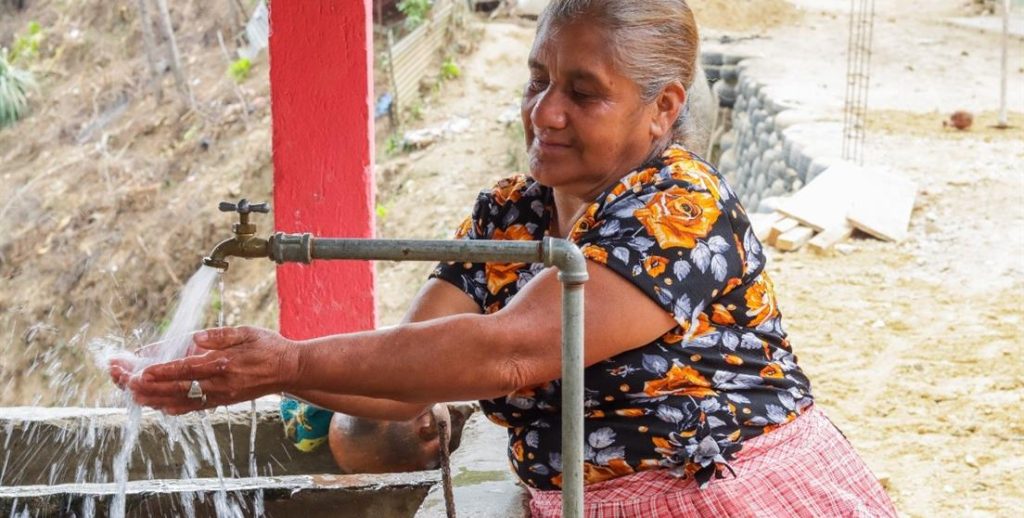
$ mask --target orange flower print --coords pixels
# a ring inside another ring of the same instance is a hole
[[[778,312],[777,304],[774,292],[774,285],[767,273],[762,272],[758,278],[747,290],[745,294],[745,300],[748,307],[747,316],[753,318],[748,325],[750,327],[756,327],[766,320],[775,317]]]
[[[654,255],[644,258],[643,263],[644,268],[648,275],[655,278],[661,275],[665,270],[669,262],[667,258],[659,256]]]
[[[504,230],[499,228],[494,230],[493,235],[493,240],[525,240],[527,241],[535,239],[525,225],[516,225],[512,225],[505,229]]]
[[[499,291],[507,285],[519,279],[518,270],[526,265],[524,263],[485,263],[485,273],[488,289],[492,295],[497,295]]]
[[[783,378],[784,374],[782,370],[780,365],[776,363],[770,363],[760,371],[760,376],[764,378]]]
[[[634,474],[634,470],[624,459],[616,458],[610,460],[607,466],[600,466],[592,464],[588,462],[584,462],[584,478],[585,484],[591,484],[601,482],[625,475]]]
[[[710,389],[711,385],[700,373],[691,367],[675,364],[666,374],[663,378],[651,381],[645,382],[644,392],[647,396],[654,397],[669,395],[678,395],[700,397],[704,397],[717,394],[714,390]]]
[[[578,241],[582,236],[594,229],[597,225],[595,217],[598,208],[598,204],[595,203],[590,205],[584,213],[574,224],[568,239],[574,242]]]
[[[519,462],[523,462],[525,458],[524,451],[524,445],[522,440],[518,440],[513,443],[512,447],[514,458]]]
[[[677,186],[667,190],[656,193],[645,207],[635,210],[634,215],[644,226],[650,235],[654,237],[662,249],[677,247],[692,248],[696,246],[696,239],[706,237],[721,214],[713,196],[705,193],[692,192]]]
[[[600,264],[607,264],[608,258],[608,253],[606,249],[592,244],[587,244],[581,249],[583,256]]]
[[[715,324],[724,325],[735,325],[736,323],[731,311],[725,305],[716,303],[712,305],[712,315],[711,319]]]
[[[713,196],[716,201],[721,199],[718,178],[709,170],[707,166],[697,160],[693,159],[689,153],[683,152],[689,156],[680,158],[671,165],[671,174],[674,179],[684,181],[704,189]]]
[[[731,365],[738,366],[744,363],[741,357],[731,354],[727,354],[724,358],[725,362]]]
[[[492,197],[494,201],[498,206],[502,206],[509,202],[516,203],[521,199],[523,189],[526,184],[526,177],[523,175],[519,175],[500,180],[492,190]]]
[[[473,227],[473,221],[471,217],[467,217],[460,225],[455,234],[454,239],[464,239],[468,236],[470,231]]]
[[[613,188],[606,198],[606,203],[609,203],[623,194],[629,191],[644,185],[650,184],[655,176],[660,170],[652,167],[629,174],[622,178]]]

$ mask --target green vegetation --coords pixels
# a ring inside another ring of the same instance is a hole
[[[461,70],[452,57],[446,58],[441,67],[441,77],[446,80],[451,80],[459,78],[461,75]]]
[[[253,63],[248,58],[241,58],[231,63],[229,67],[228,74],[238,83],[242,83],[249,77]]]
[[[11,63],[24,62],[38,56],[44,37],[41,25],[37,22],[30,22],[24,34],[17,37],[14,41],[10,51],[9,60]]]
[[[28,71],[17,68],[12,65],[6,49],[0,49],[0,128],[10,125],[22,118],[27,112],[29,107],[28,92],[36,87],[33,75]]]
[[[432,8],[432,0],[401,0],[397,6],[398,10],[405,16],[405,27],[410,30],[415,28],[422,24],[426,19],[426,17]]]

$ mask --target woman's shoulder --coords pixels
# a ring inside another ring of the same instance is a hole
[[[672,145],[656,159],[649,162],[639,169],[625,176],[609,189],[603,200],[597,200],[608,206],[627,200],[650,199],[656,192],[678,195],[685,193],[705,195],[722,209],[727,202],[735,201],[735,195],[714,166],[699,156],[678,145]]]
[[[547,209],[548,190],[528,175],[518,174],[498,180],[492,187],[482,190],[478,195],[471,220],[476,230],[476,238],[497,239],[538,239],[543,232]]]
[[[478,202],[482,201],[492,206],[501,207],[519,204],[525,201],[529,203],[540,198],[543,194],[544,188],[531,177],[522,173],[499,179],[492,187],[480,191]]]

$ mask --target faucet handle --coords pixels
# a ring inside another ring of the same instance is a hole
[[[239,214],[248,214],[253,212],[258,213],[269,213],[270,209],[269,205],[266,203],[258,203],[252,204],[246,199],[244,198],[239,200],[237,204],[228,202],[219,202],[218,209],[223,212],[236,212]]]

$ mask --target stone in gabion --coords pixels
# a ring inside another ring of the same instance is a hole
[[[723,153],[728,150],[732,149],[735,143],[736,137],[735,131],[730,131],[723,134],[719,141],[719,146]]]
[[[713,88],[714,92],[718,97],[720,107],[731,108],[734,106],[737,98],[737,92],[724,81],[718,81]]]
[[[718,169],[724,172],[734,172],[737,168],[737,164],[735,151],[732,147],[724,151],[719,158]]]
[[[748,58],[748,56],[723,54],[723,58],[722,63],[724,65],[737,65],[742,61]]]
[[[738,81],[739,77],[739,69],[735,66],[723,66],[720,70],[720,75],[722,79],[726,81],[734,84]]]
[[[784,162],[780,160],[772,162],[769,168],[768,173],[770,177],[775,178],[781,178],[785,176],[785,172],[787,168]]]
[[[709,66],[721,66],[723,63],[723,55],[721,52],[711,51],[703,51],[701,54],[701,61],[704,65]]]
[[[796,192],[803,188],[804,184],[804,182],[798,178],[792,181],[790,188],[792,192]]]
[[[781,178],[776,178],[771,184],[769,191],[768,190],[769,194],[773,196],[777,196],[787,192],[786,185],[785,181]]]
[[[794,169],[790,167],[786,167],[781,176],[791,181],[794,180],[799,180],[800,176],[798,172]]]

